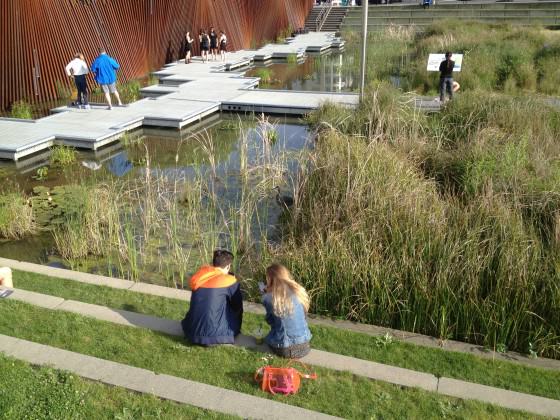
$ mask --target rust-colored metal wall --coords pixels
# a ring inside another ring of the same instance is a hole
[[[124,81],[143,76],[151,70],[157,69],[169,58],[177,59],[182,47],[183,34],[187,30],[196,35],[200,29],[212,27],[225,30],[231,49],[249,48],[264,39],[273,39],[280,30],[289,26],[295,28],[302,27],[314,0],[0,0],[0,107],[5,108],[15,101],[22,99],[32,102],[52,100],[57,97],[57,83],[67,83],[64,68],[76,52],[83,52],[89,65],[95,57],[101,45],[121,63],[120,80]]]

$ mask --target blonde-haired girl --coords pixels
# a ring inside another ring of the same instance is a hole
[[[279,264],[272,264],[267,268],[266,273],[267,282],[265,295],[263,297],[263,303],[266,309],[266,320],[271,327],[271,330],[264,340],[278,356],[289,358],[301,358],[308,354],[310,350],[309,342],[312,337],[307,324],[306,316],[310,303],[310,299],[305,289],[294,280],[287,268]]]

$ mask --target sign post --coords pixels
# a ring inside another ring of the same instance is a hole
[[[362,43],[361,66],[360,94],[360,101],[362,101],[364,97],[365,84],[366,68],[366,60],[367,36],[368,26],[367,28],[368,20],[368,4],[369,0],[362,0],[363,15],[362,30]]]

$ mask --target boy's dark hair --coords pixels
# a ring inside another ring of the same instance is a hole
[[[445,58],[448,58],[452,56],[452,53],[448,51],[445,53]]]
[[[214,267],[217,267],[224,268],[231,264],[232,264],[233,260],[234,257],[232,253],[226,250],[215,250],[213,254],[213,259],[212,263]]]

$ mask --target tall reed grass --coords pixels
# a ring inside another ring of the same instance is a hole
[[[366,99],[356,112],[326,105],[309,120],[320,129],[307,178],[302,184],[298,212],[285,226],[285,235],[281,246],[273,250],[272,256],[284,262],[313,294],[313,311],[427,334],[527,352],[535,347],[540,355],[560,356],[559,220],[560,200],[558,177],[558,112],[538,100],[496,95],[481,101],[474,95],[464,95],[438,115],[420,114],[407,104],[409,99],[383,84],[370,90]]]

